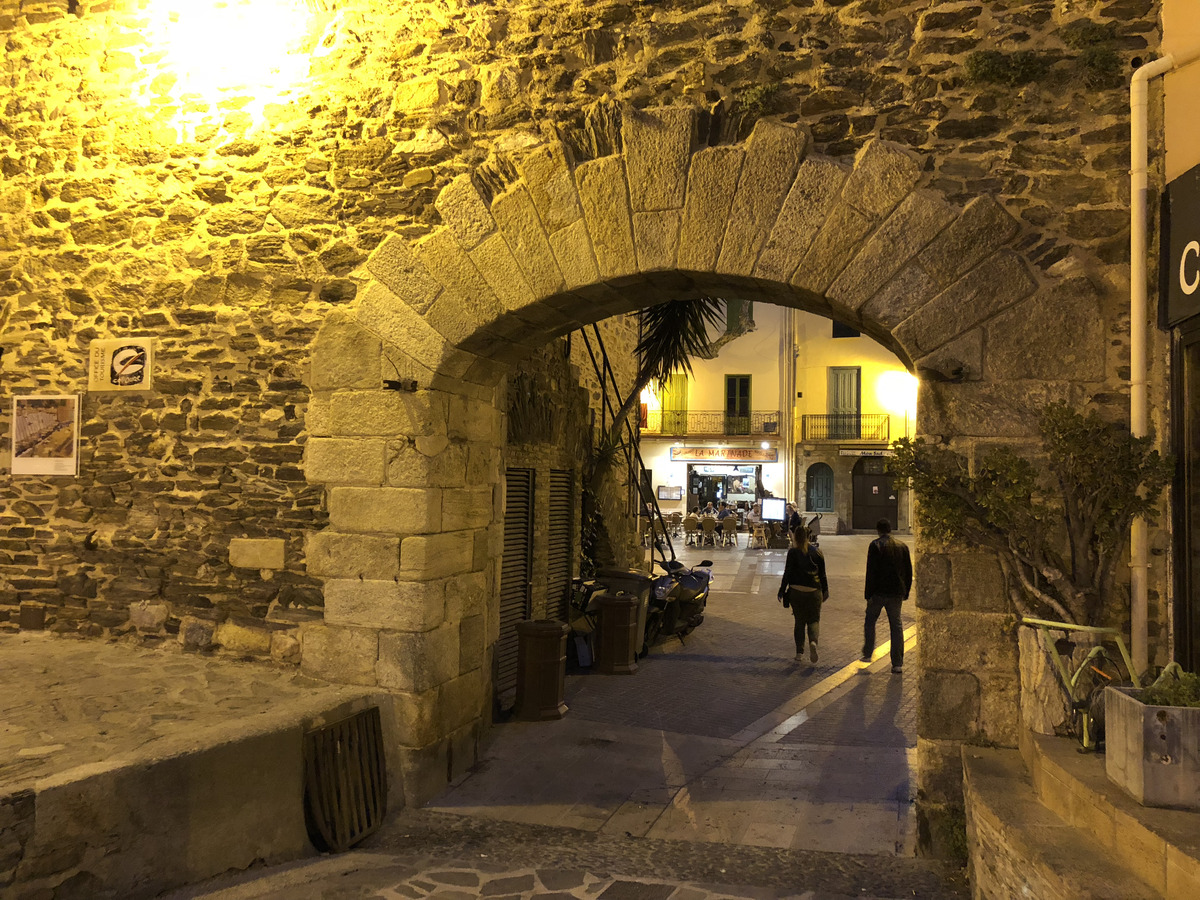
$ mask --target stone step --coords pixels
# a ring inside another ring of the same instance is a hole
[[[1170,900],[1194,900],[1200,896],[1200,812],[1159,808],[1140,804],[1107,777],[1104,754],[1082,753],[1074,740],[1042,735],[1029,735],[1022,750],[1040,803],[1068,822],[1093,835],[1109,855]]]
[[[1115,860],[1094,834],[1070,824],[1040,803],[1020,751],[963,747],[965,797],[972,886],[975,898],[1037,897],[1041,900],[1160,900],[1164,895]]]

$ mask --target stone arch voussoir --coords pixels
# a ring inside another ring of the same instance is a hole
[[[920,184],[925,162],[909,149],[872,140],[848,163],[811,154],[804,129],[763,119],[739,145],[703,146],[697,140],[697,113],[685,107],[622,112],[619,153],[573,164],[567,146],[556,141],[531,149],[517,164],[517,179],[489,198],[470,174],[461,175],[444,189],[435,203],[444,223],[429,236],[410,242],[393,235],[372,256],[367,269],[391,294],[367,290],[358,314],[368,329],[388,333],[428,371],[455,378],[473,366],[483,384],[497,373],[480,362],[512,363],[552,337],[608,316],[669,298],[723,293],[809,308],[857,327],[888,346],[912,366],[955,381],[983,379],[987,322],[1053,284],[1012,247],[1020,226],[994,199],[983,195],[960,209]]]
[[[1104,376],[1097,294],[1085,277],[1048,279],[1016,249],[1020,227],[995,199],[982,195],[960,208],[922,184],[925,161],[907,148],[872,140],[850,162],[813,155],[805,129],[764,119],[738,144],[707,146],[699,139],[696,112],[687,108],[623,109],[614,154],[576,162],[564,142],[545,143],[524,153],[509,184],[460,174],[436,198],[442,224],[422,239],[388,236],[366,263],[372,280],[351,309],[325,321],[314,349],[306,476],[326,486],[331,525],[308,541],[309,571],[326,579],[326,621],[305,640],[303,665],[319,675],[391,689],[406,705],[404,744],[435,787],[444,774],[446,747],[477,733],[490,701],[488,651],[499,635],[496,595],[503,538],[501,383],[510,366],[552,338],[598,320],[672,298],[734,296],[823,312],[876,338],[922,375],[930,386],[921,431],[986,436],[1031,433],[1031,382],[1045,399]],[[1047,327],[1040,311],[1054,305],[1076,326],[1069,336]],[[1011,352],[1014,333],[1034,352]]]

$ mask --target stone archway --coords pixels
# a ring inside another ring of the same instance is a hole
[[[353,309],[327,319],[314,348],[306,469],[309,480],[327,486],[330,526],[308,540],[308,571],[326,579],[326,621],[304,635],[303,666],[335,681],[383,686],[396,697],[407,794],[420,799],[438,789],[458,762],[469,764],[489,706],[488,654],[499,630],[495,598],[503,507],[499,450],[503,437],[497,387],[512,365],[547,340],[607,317],[673,298],[735,296],[823,313],[869,334],[915,368],[925,381],[917,431],[950,439],[1023,436],[1033,433],[1032,404],[1103,380],[1103,347],[1097,295],[1085,278],[1046,278],[1013,247],[1020,228],[994,200],[982,196],[960,210],[922,186],[923,161],[910,151],[881,142],[868,143],[850,165],[809,154],[804,130],[764,119],[740,145],[702,146],[693,109],[625,110],[614,153],[574,164],[564,143],[547,143],[530,151],[501,187],[463,174],[436,201],[444,225],[415,243],[393,234],[367,263],[374,280]],[[927,554],[918,566],[924,625],[936,620],[938,691],[927,692],[938,707],[922,717],[923,788],[931,796],[954,791],[958,742],[976,737],[1016,744],[1016,661],[1003,630],[1003,602],[960,611],[948,598],[959,569],[946,554]],[[999,591],[999,573],[969,555],[962,569]],[[380,389],[383,379],[416,381],[412,392]],[[1060,328],[1047,328],[1048,308]]]

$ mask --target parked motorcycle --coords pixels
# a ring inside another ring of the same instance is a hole
[[[577,663],[584,668],[591,666],[593,655],[592,640],[599,628],[599,607],[596,599],[605,591],[605,587],[597,581],[577,577],[572,580],[569,597],[571,633],[571,650]]]
[[[691,569],[675,559],[664,563],[655,559],[652,565],[665,570],[652,584],[641,655],[645,655],[653,644],[668,636],[677,636],[681,638],[700,625],[703,619],[712,579],[712,560],[703,560]]]

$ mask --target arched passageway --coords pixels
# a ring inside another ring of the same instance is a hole
[[[960,210],[922,186],[923,161],[907,150],[878,141],[867,144],[850,165],[810,154],[804,129],[763,119],[740,145],[706,146],[693,109],[626,110],[595,145],[613,152],[580,161],[560,142],[531,149],[507,178],[459,176],[438,197],[443,226],[414,243],[392,234],[367,263],[374,280],[351,310],[327,319],[314,348],[306,473],[327,488],[330,526],[308,541],[308,570],[326,579],[325,624],[305,637],[303,665],[315,674],[392,689],[398,699],[408,795],[429,796],[455,767],[467,762],[490,705],[489,656],[499,630],[496,593],[502,532],[503,383],[512,366],[553,338],[605,318],[671,299],[707,295],[744,298],[817,312],[857,328],[894,352],[924,380],[917,432],[951,441],[1029,436],[1034,430],[1034,402],[1078,393],[1081,383],[1102,382],[1104,357],[1097,294],[1085,278],[1048,279],[1013,249],[1019,227],[995,201],[983,195]],[[918,584],[930,648],[924,674],[940,686],[922,694],[922,790],[928,804],[955,791],[958,743],[973,736],[1015,745],[1017,725],[1015,652],[1005,634],[999,571],[972,554],[919,553]],[[949,602],[952,580],[968,574],[980,599],[968,614]],[[380,374],[394,380],[393,366],[415,391],[380,390]]]

